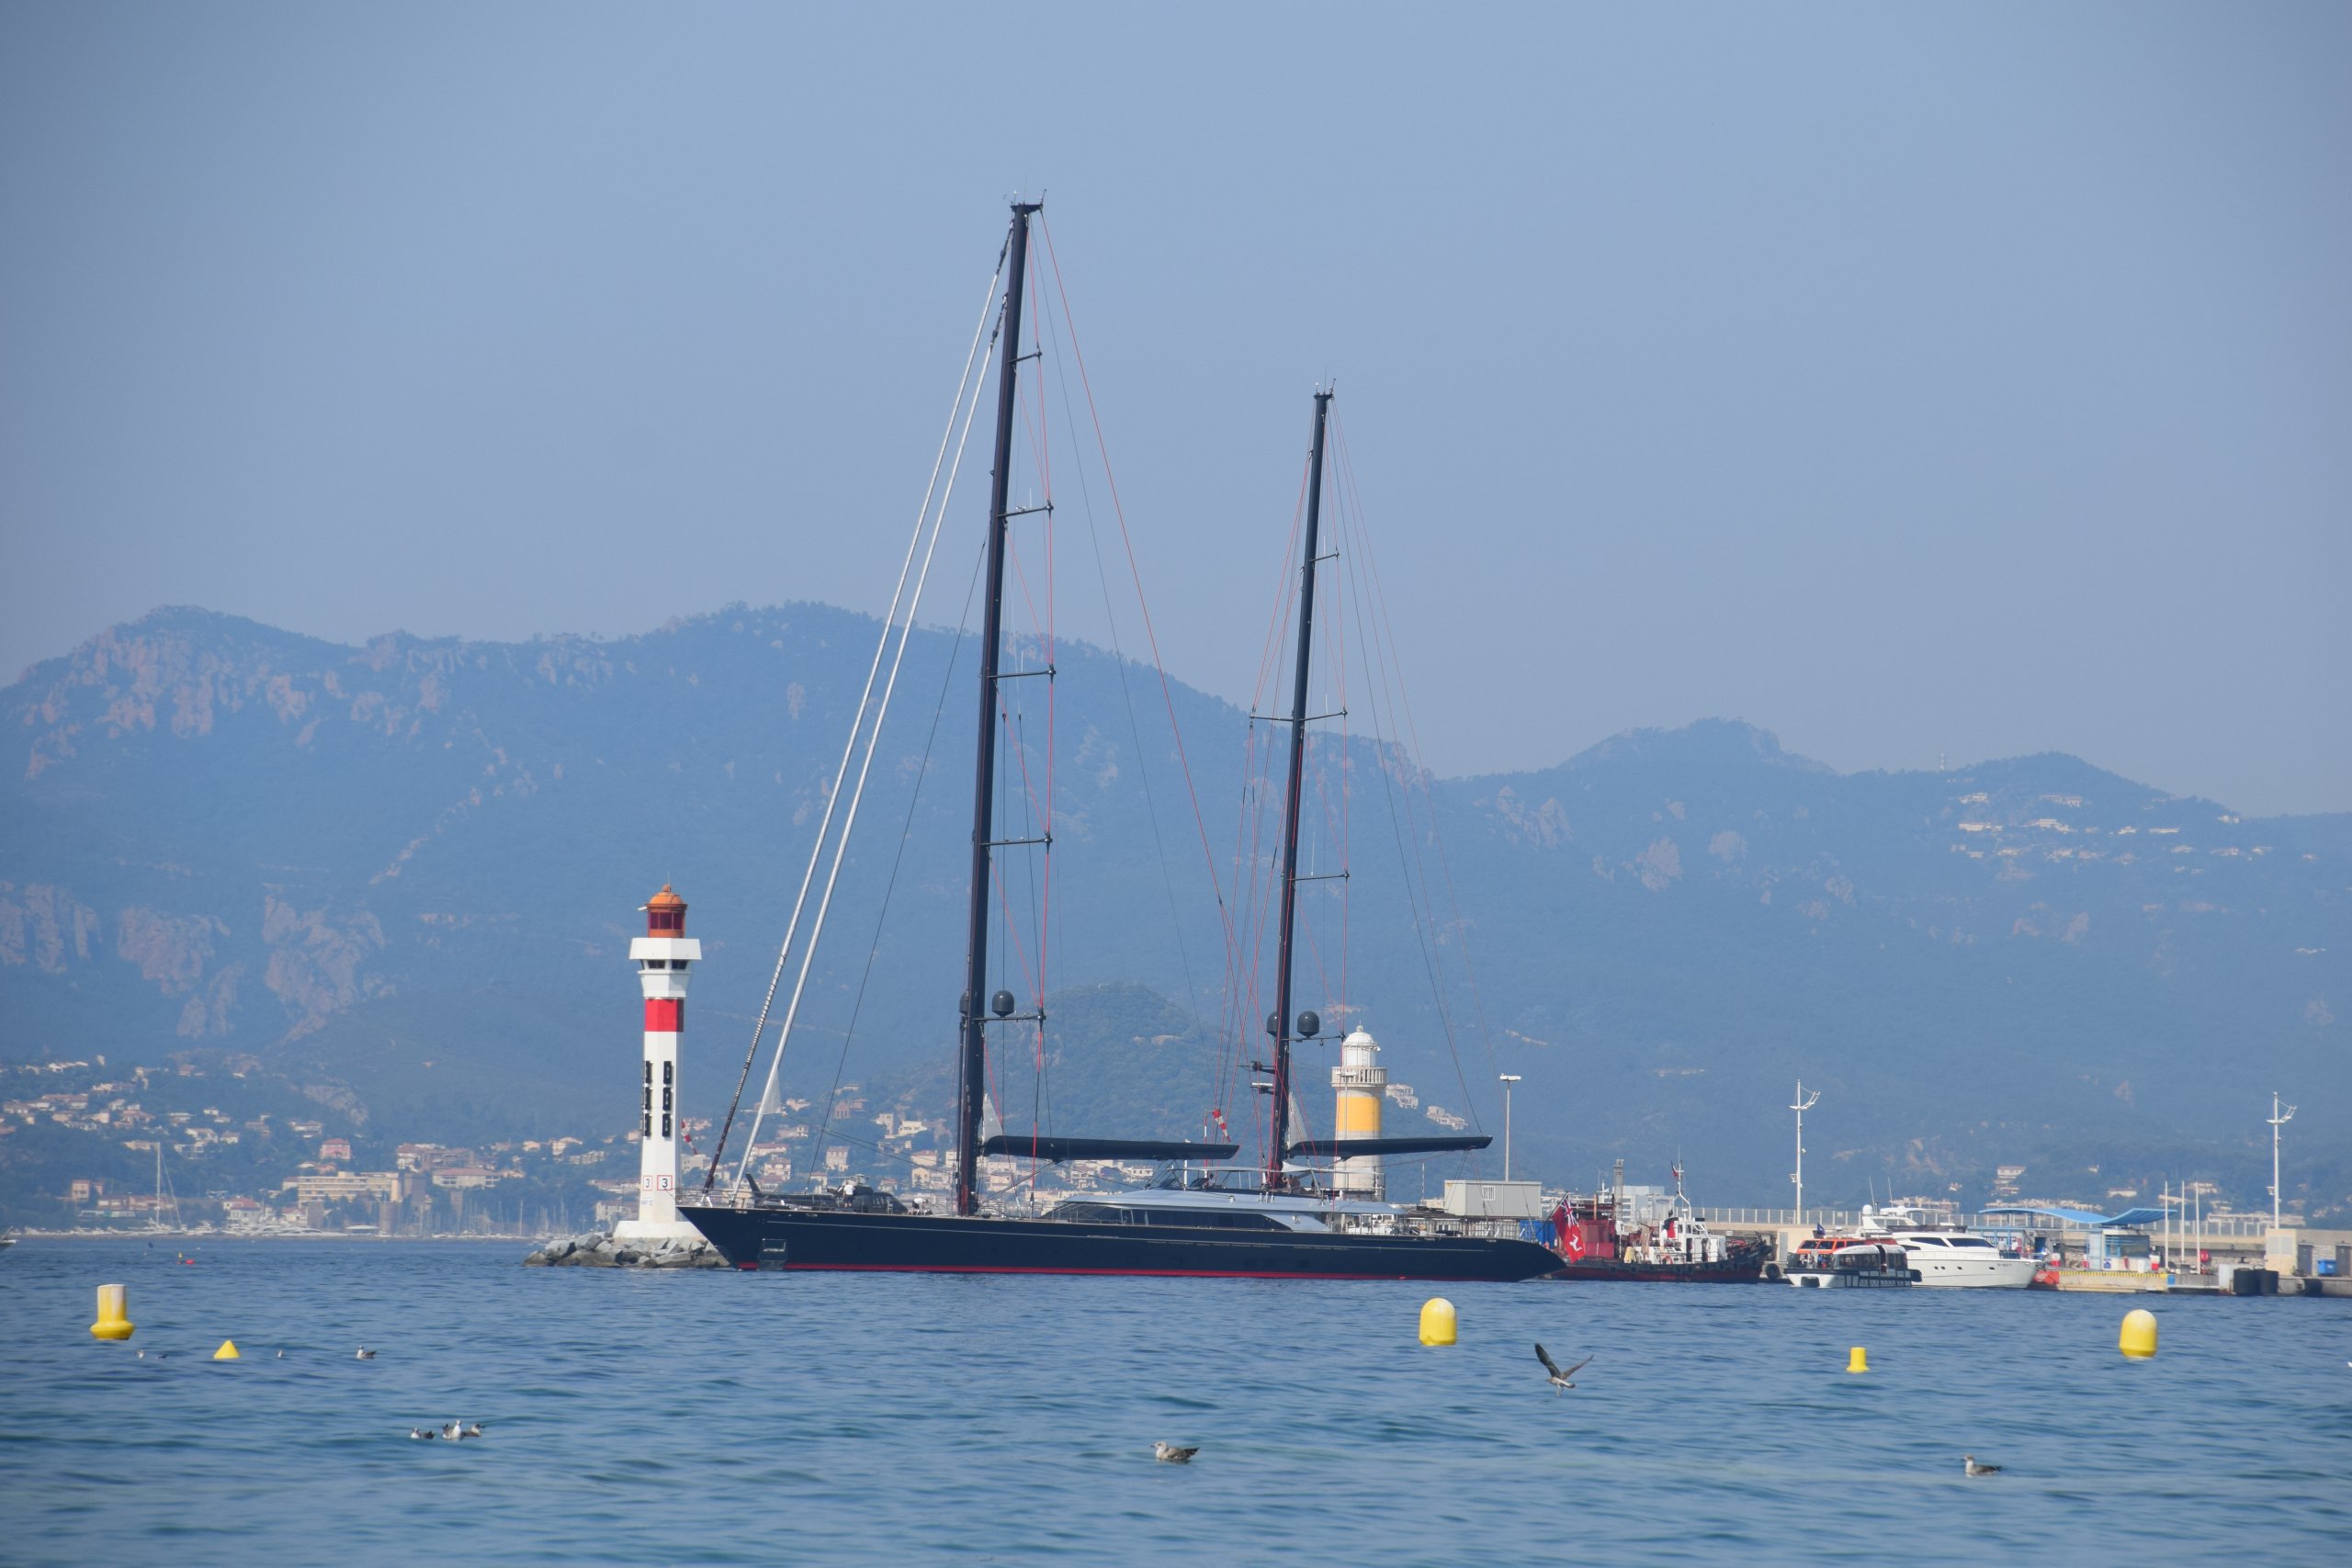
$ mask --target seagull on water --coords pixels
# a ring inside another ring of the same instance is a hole
[[[1199,1450],[1198,1447],[1179,1447],[1164,1441],[1154,1441],[1153,1450],[1155,1460],[1161,1462],[1182,1464],[1188,1463]]]
[[[461,1438],[469,1438],[483,1437],[483,1428],[480,1422],[465,1424],[457,1434]]]
[[[152,1359],[159,1360],[165,1359],[169,1352],[160,1351],[154,1352],[151,1357],[149,1352],[142,1348],[136,1352],[138,1359]]]
[[[356,1348],[355,1359],[363,1360],[376,1359],[377,1351],[363,1345]]]
[[[1999,1472],[2001,1466],[1983,1463],[1975,1460],[1973,1455],[1963,1455],[1964,1462],[1964,1474],[1969,1477],[1985,1476]]]
[[[434,1429],[424,1427],[413,1427],[409,1436],[412,1440],[435,1440],[441,1435]]]
[[[1572,1389],[1577,1385],[1571,1381],[1575,1373],[1589,1363],[1592,1359],[1589,1355],[1574,1365],[1564,1370],[1553,1359],[1539,1342],[1534,1347],[1536,1357],[1547,1371],[1549,1382],[1558,1393]]]

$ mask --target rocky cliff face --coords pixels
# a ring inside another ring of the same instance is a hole
[[[2343,1032],[2351,949],[2346,829],[2336,819],[2258,823],[2052,755],[1929,774],[1840,774],[1785,752],[1762,730],[1724,722],[1621,737],[1537,774],[1436,781],[1359,742],[1324,779],[1356,821],[1346,954],[1329,883],[1308,898],[1318,934],[1310,1002],[1375,1027],[1393,1073],[1452,1115],[1496,1124],[1495,1071],[1520,1071],[1519,1147],[1577,1171],[1616,1151],[1657,1164],[1679,1143],[1759,1194],[1781,1178],[1785,1089],[1800,1072],[1850,1120],[1818,1122],[1854,1170],[1941,1176],[2008,1144],[2087,1127],[2110,1139],[2204,1129],[2276,1077],[2302,1083],[2312,1125],[2352,1111]],[[666,879],[686,891],[708,957],[695,979],[693,1101],[732,1081],[871,649],[872,622],[818,605],[724,611],[628,639],[485,644],[392,636],[345,648],[193,610],[160,611],[33,670],[0,697],[15,757],[0,763],[0,1053],[241,1049],[368,1111],[519,1125],[625,1102],[635,1037],[626,942],[643,897]],[[1234,1041],[1262,1005],[1225,1002],[1226,939],[1163,727],[1136,719],[1107,655],[1057,649],[1055,918],[1047,986],[1141,981]],[[806,1007],[802,1070],[829,1079],[846,1029],[889,1067],[944,1058],[960,976],[966,688],[944,633],[917,637]],[[1177,700],[1216,843],[1227,847],[1245,716],[1180,686]],[[1219,848],[1227,907],[1255,942],[1234,875],[1265,862]],[[1041,760],[1042,710],[1011,761]],[[1236,1088],[1204,1069],[1203,1105]]]

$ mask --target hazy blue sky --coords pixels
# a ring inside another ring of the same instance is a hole
[[[0,10],[0,657],[7,674],[160,603],[194,603],[325,636],[634,631],[735,599],[882,604],[1011,191],[1043,186],[1173,671],[1245,700],[1317,378],[1335,375],[1436,769],[1448,773],[1544,765],[1622,728],[1743,716],[1838,767],[1911,768],[2052,748],[2258,813],[2352,807],[2352,6],[2314,5],[1544,7],[72,5],[19,2]]]

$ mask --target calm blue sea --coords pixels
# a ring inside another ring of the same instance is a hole
[[[2026,1292],[1800,1292],[1781,1288],[1532,1284],[1450,1287],[1464,1329],[1452,1349],[1415,1343],[1422,1285],[526,1270],[519,1245],[209,1242],[180,1245],[33,1240],[0,1258],[0,1561],[15,1563],[1035,1562],[1430,1563],[2190,1560],[2341,1556],[2352,1526],[2352,1303],[2281,1299],[2159,1303],[2161,1356],[2128,1364],[2113,1348],[2125,1301]],[[116,1346],[88,1337],[96,1284],[127,1282],[137,1337]],[[1594,1354],[1574,1394],[1549,1393],[1530,1348],[1538,1338],[1564,1359]],[[481,1420],[483,1440],[412,1442],[412,1425]],[[1155,1464],[1148,1446],[1162,1438],[1203,1449],[1190,1468]],[[1965,1451],[2007,1467],[1998,1478],[1963,1480]],[[1869,1375],[1844,1371],[1853,1344],[1868,1348]],[[231,1336],[246,1359],[207,1359]]]

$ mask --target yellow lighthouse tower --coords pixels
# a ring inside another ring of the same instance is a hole
[[[1340,1143],[1354,1139],[1377,1139],[1381,1134],[1382,1105],[1387,1080],[1386,1071],[1377,1064],[1378,1044],[1371,1034],[1360,1027],[1350,1032],[1341,1043],[1340,1064],[1332,1069],[1332,1082],[1336,1092],[1335,1137]],[[1381,1157],[1375,1155],[1344,1157],[1334,1161],[1333,1186],[1340,1192],[1377,1199],[1385,1196],[1385,1172]]]

